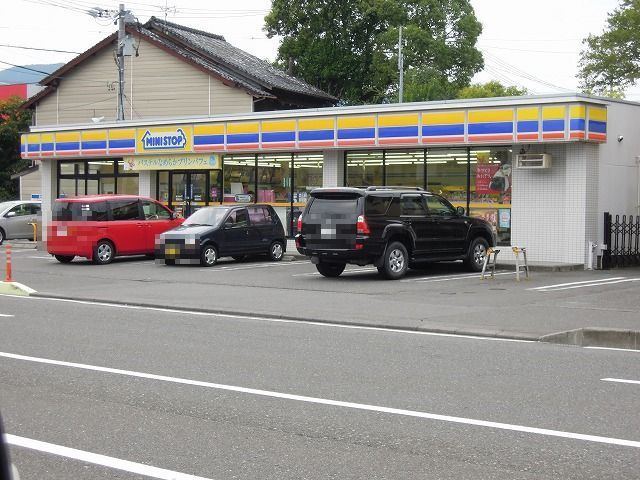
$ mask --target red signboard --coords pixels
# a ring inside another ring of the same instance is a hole
[[[494,164],[486,164],[484,165],[477,165],[476,174],[475,190],[477,194],[483,194],[498,193],[498,192],[490,188],[492,179],[500,167],[500,165]]]
[[[13,96],[17,96],[26,99],[28,95],[27,92],[27,84],[15,84],[13,85],[0,85],[0,100],[5,100]]]

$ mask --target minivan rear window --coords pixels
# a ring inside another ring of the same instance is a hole
[[[53,212],[53,221],[104,221],[108,220],[108,210],[106,202],[101,202],[84,203],[80,202],[55,202]]]

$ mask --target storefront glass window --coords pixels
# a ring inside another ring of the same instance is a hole
[[[73,196],[77,195],[76,184],[77,180],[72,178],[65,178],[59,179],[58,192],[58,197],[61,198]]]
[[[399,186],[420,187],[424,188],[424,150],[417,150],[413,151],[385,151],[385,170],[386,180],[385,184],[391,186]]]
[[[274,154],[270,155],[258,155],[258,184],[257,201],[260,202],[276,204],[289,204],[291,199],[291,154]]]
[[[482,218],[488,221],[496,228],[498,236],[498,244],[509,245],[511,234],[511,182],[512,159],[511,151],[507,146],[498,148],[480,148],[471,150],[471,186],[470,215],[474,217]]]
[[[74,195],[109,194],[119,193],[126,194],[138,194],[138,174],[130,172],[116,175],[116,165],[121,165],[123,161],[95,159],[88,161],[59,161],[58,192],[59,197],[66,197]]]
[[[72,175],[70,176],[84,175],[85,171],[85,162],[72,162],[60,161],[59,164],[60,171],[60,175]]]
[[[88,165],[88,175],[101,175],[114,176],[114,161],[89,161],[87,165]]]
[[[221,170],[215,170],[209,172],[209,184],[210,202],[218,203],[222,202],[222,174]]]
[[[347,172],[346,185],[354,187],[364,187],[374,185],[383,185],[383,151],[366,151],[364,152],[347,152],[346,157]]]
[[[162,171],[158,173],[158,193],[157,197],[159,201],[165,203],[165,204],[169,202],[169,171]]]
[[[467,149],[429,149],[427,152],[427,190],[440,195],[447,199],[455,206],[467,207]]]
[[[130,176],[118,177],[117,182],[117,193],[122,194],[126,194],[137,195],[139,192],[139,179],[137,175],[135,176]]]
[[[223,157],[224,169],[224,176],[223,189],[224,193],[223,202],[237,202],[242,201],[242,203],[254,202],[256,198],[256,167],[255,165],[256,159],[255,155],[229,155]]]

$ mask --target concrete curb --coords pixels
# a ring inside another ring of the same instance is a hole
[[[13,295],[28,296],[37,293],[36,290],[30,288],[20,283],[16,282],[0,282],[0,294],[7,295]]]
[[[584,346],[588,346],[640,350],[640,331],[635,330],[615,329],[608,329],[597,327],[588,327],[578,329],[554,333],[540,337],[540,342]]]
[[[640,350],[640,331],[608,328],[588,327],[540,336],[536,334],[504,330],[477,328],[442,328],[425,325],[409,325],[391,326],[385,323],[373,321],[356,321],[350,322],[321,318],[303,318],[287,315],[278,315],[243,311],[157,304],[141,302],[119,302],[107,299],[77,297],[35,292],[30,295],[34,297],[74,301],[101,303],[106,305],[127,306],[159,309],[178,312],[187,311],[216,315],[224,315],[242,317],[258,317],[286,321],[326,325],[351,326],[398,331],[433,333],[431,334],[487,338],[581,346],[593,346],[636,350]]]

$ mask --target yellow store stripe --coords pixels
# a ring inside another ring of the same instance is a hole
[[[323,130],[333,130],[335,126],[334,118],[321,118],[319,119],[306,119],[298,121],[299,129],[304,131]]]
[[[125,139],[131,139],[135,138],[135,131],[133,130],[123,130],[118,129],[116,130],[109,130],[108,134],[109,138],[110,139],[114,140]]]
[[[591,107],[589,110],[589,119],[592,120],[606,122],[607,120],[607,111],[605,108],[601,108]]]
[[[514,115],[513,109],[501,109],[499,110],[473,110],[469,111],[469,122],[471,123],[500,122],[513,121]]]
[[[295,125],[295,121],[291,120],[284,121],[266,121],[262,122],[262,132],[286,132],[295,131],[296,126]]]
[[[346,117],[338,118],[338,129],[347,128],[360,128],[375,127],[375,116],[358,116],[356,117]]]
[[[565,119],[566,106],[560,107],[543,107],[543,120],[550,120]]]
[[[517,111],[517,119],[520,121],[530,121],[539,119],[539,108],[519,108]]]
[[[53,143],[54,141],[54,134],[52,133],[47,133],[45,134],[41,134],[41,143]]]
[[[259,129],[257,122],[250,122],[246,123],[231,123],[227,124],[227,133],[230,134],[258,133]]]
[[[586,109],[586,107],[582,105],[578,106],[572,106],[570,109],[570,117],[573,119],[585,119]]]
[[[438,113],[424,113],[422,116],[423,124],[428,125],[439,125],[462,124],[465,122],[465,116],[464,112],[442,112]]]
[[[80,140],[80,132],[59,132],[55,134],[56,142],[79,142]]]
[[[214,135],[218,134],[219,135],[224,134],[224,124],[213,124],[209,125],[194,125],[194,135]]]
[[[104,130],[100,130],[96,131],[88,131],[82,132],[82,139],[86,141],[97,140],[106,140],[107,136],[107,132]]]
[[[409,114],[407,115],[389,115],[379,116],[378,121],[378,125],[382,127],[405,126],[418,126],[418,114]]]
[[[39,144],[40,142],[40,134],[28,134],[27,136],[26,134],[27,143],[30,144]]]

